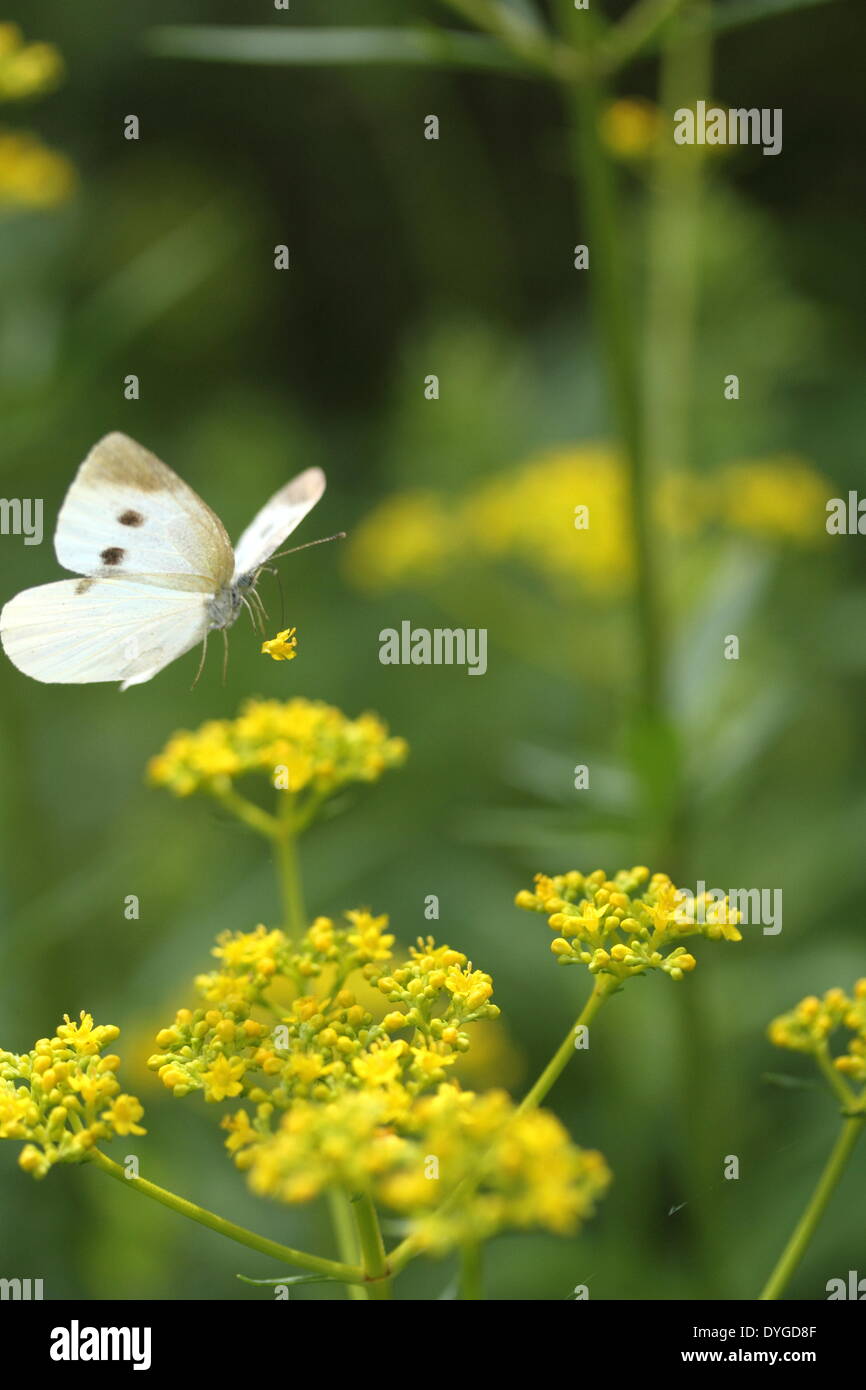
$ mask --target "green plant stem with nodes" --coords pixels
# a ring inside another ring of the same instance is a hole
[[[363,1269],[303,1252],[258,1235],[140,1177],[129,1177],[123,1167],[96,1148],[87,1160],[124,1185],[158,1202],[162,1205],[256,1252],[267,1255],[289,1265],[293,1265],[347,1284],[362,1284],[366,1277]]]
[[[390,1269],[386,1261],[384,1246],[375,1206],[367,1193],[352,1199],[361,1250],[368,1298],[375,1301],[389,1300],[392,1296],[391,1291]]]
[[[563,32],[588,59],[581,79],[563,84],[563,94],[570,127],[575,170],[586,227],[585,242],[591,247],[593,287],[610,403],[623,454],[630,488],[632,525],[636,569],[635,592],[640,671],[639,705],[643,714],[657,719],[662,711],[663,627],[660,611],[658,571],[651,530],[650,481],[646,451],[639,364],[631,306],[632,297],[623,252],[621,232],[623,220],[619,207],[615,172],[600,140],[599,125],[608,96],[605,80],[596,72],[601,31],[589,12],[575,11],[569,0],[560,0]]]
[[[598,975],[587,1003],[546,1067],[524,1098],[519,1108],[519,1114],[540,1105],[574,1055],[576,1033],[579,1028],[589,1025],[606,999],[619,987],[619,981],[609,975]]]
[[[838,1184],[866,1122],[866,1111],[856,1114],[848,1113],[816,1187],[779,1260],[759,1297],[759,1301],[772,1301],[780,1298],[799,1264]]]

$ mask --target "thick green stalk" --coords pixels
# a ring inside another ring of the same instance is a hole
[[[174,1211],[250,1249],[288,1264],[331,1277],[347,1284],[361,1283],[364,1279],[364,1271],[355,1266],[334,1261],[303,1252],[258,1235],[140,1177],[128,1177],[124,1168],[99,1150],[94,1150],[88,1160],[124,1185],[156,1201]]]
[[[328,1190],[327,1195],[333,1228],[341,1260],[347,1264],[356,1265],[358,1261],[358,1245],[349,1198],[342,1188],[333,1187]],[[366,1301],[368,1296],[365,1288],[358,1284],[348,1284],[349,1298],[356,1301]]]
[[[483,1301],[482,1253],[481,1246],[476,1242],[466,1242],[461,1249],[460,1260],[460,1299],[464,1301]]]
[[[375,1207],[369,1195],[363,1194],[353,1200],[352,1205],[354,1210],[361,1250],[368,1297],[375,1301],[389,1300],[391,1296],[391,1283],[388,1264],[386,1260],[383,1240]]]
[[[813,1236],[851,1155],[866,1121],[866,1114],[850,1116],[846,1119],[817,1185],[778,1262],[759,1297],[760,1301],[771,1301],[780,1298],[803,1256]]]
[[[307,925],[297,850],[297,831],[294,818],[294,799],[289,791],[281,791],[279,795],[277,827],[274,837],[275,853],[281,896],[284,929],[291,935],[297,938],[306,930]]]
[[[615,172],[600,139],[600,120],[609,96],[604,80],[592,71],[593,55],[598,43],[598,28],[589,12],[576,11],[561,0],[564,32],[587,57],[587,69],[580,81],[563,83],[582,215],[586,226],[581,238],[590,249],[589,276],[601,340],[604,368],[613,421],[629,479],[635,568],[636,636],[639,654],[641,710],[657,716],[662,706],[663,626],[660,615],[657,546],[653,544],[650,485],[645,445],[637,336],[631,308],[632,294],[623,247],[624,216],[619,203]]]

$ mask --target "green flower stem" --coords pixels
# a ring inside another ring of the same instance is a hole
[[[347,1194],[342,1188],[333,1187],[328,1189],[327,1196],[334,1231],[341,1260],[350,1265],[358,1261],[358,1247],[355,1228],[352,1218],[352,1211]],[[368,1296],[367,1291],[362,1285],[350,1283],[347,1287],[350,1300],[366,1301]]]
[[[481,1246],[476,1242],[467,1242],[461,1249],[460,1284],[460,1298],[464,1301],[483,1301],[482,1260]]]
[[[574,1041],[577,1028],[590,1023],[607,997],[619,988],[620,982],[614,976],[598,975],[591,994],[579,1017],[571,1027],[562,1044],[518,1108],[519,1114],[538,1106],[552,1087],[574,1053]],[[409,1236],[389,1253],[387,1263],[391,1274],[395,1275],[421,1252],[414,1236]],[[437,1214],[445,1214],[475,1187],[481,1178],[465,1177],[449,1194],[437,1209]]]
[[[684,0],[638,0],[611,32],[602,49],[606,63],[612,70],[625,65],[659,34],[662,28],[676,13]]]
[[[846,1083],[839,1071],[835,1068],[828,1044],[825,1040],[817,1049],[815,1053],[816,1060],[825,1078],[839,1101],[844,1112],[855,1110],[859,1105],[859,1099],[854,1092]]]
[[[814,1234],[855,1146],[866,1121],[866,1113],[847,1117],[812,1196],[777,1264],[759,1297],[759,1301],[771,1301],[780,1298],[803,1256]]]
[[[365,1277],[363,1270],[355,1266],[330,1260],[300,1251],[258,1235],[140,1177],[128,1177],[123,1167],[97,1149],[93,1151],[88,1160],[124,1185],[135,1190],[180,1214],[244,1246],[288,1264],[330,1277],[347,1284],[361,1284]]]
[[[274,839],[278,832],[279,826],[277,819],[260,808],[237,792],[234,787],[217,792],[215,796],[218,802],[249,828],[268,839]]]
[[[280,885],[284,927],[292,936],[299,937],[307,928],[306,916],[297,851],[297,831],[294,815],[294,799],[288,791],[281,791],[278,805],[277,830],[274,837],[276,861]]]
[[[584,66],[582,56],[547,32],[540,24],[528,20],[493,0],[444,0],[445,4],[483,31],[498,39],[517,58],[531,68],[537,69],[548,76],[559,79],[575,78],[582,73]]]
[[[574,1054],[575,1035],[578,1028],[590,1023],[607,997],[618,987],[620,981],[608,975],[598,975],[593,990],[583,1010],[568,1032],[559,1048],[523,1100],[519,1108],[520,1114],[539,1105],[547,1095]]]
[[[657,548],[653,541],[649,474],[646,455],[637,338],[631,310],[632,290],[622,246],[623,213],[619,205],[615,171],[601,142],[599,130],[602,112],[609,97],[605,82],[591,69],[602,32],[591,11],[577,11],[564,0],[560,0],[562,30],[587,57],[587,71],[579,82],[564,83],[563,88],[585,230],[580,237],[591,249],[590,283],[594,292],[609,398],[629,481],[635,565],[635,596],[640,669],[640,703],[644,713],[657,716],[662,705],[663,625],[660,614]]]
[[[375,1206],[368,1194],[362,1194],[352,1202],[360,1243],[368,1297],[376,1302],[391,1299],[391,1270],[385,1256],[384,1246]]]

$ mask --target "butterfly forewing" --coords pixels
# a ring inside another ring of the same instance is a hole
[[[294,530],[322,496],[326,485],[325,475],[320,468],[310,468],[297,476],[276,493],[259,512],[243,533],[235,548],[234,579],[253,574],[267,561]]]
[[[58,561],[68,570],[88,576],[163,576],[170,588],[177,582],[213,595],[230,582],[234,563],[231,545],[222,523],[195,491],[150,452],[122,433],[111,433],[96,444],[82,464],[66,496],[58,520],[54,543]]]

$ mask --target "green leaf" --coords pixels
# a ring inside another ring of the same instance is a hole
[[[749,24],[788,13],[834,2],[834,0],[736,0],[738,2],[712,8],[711,27],[717,32],[724,32],[742,27]]]
[[[236,1277],[242,1282],[255,1286],[300,1285],[334,1283],[343,1282],[331,1276],[320,1274],[314,1274],[290,1276],[278,1276],[274,1278],[256,1279],[238,1273]]]
[[[769,1084],[788,1089],[813,1089],[816,1083],[813,1079],[802,1078],[790,1074],[762,1073],[762,1080]]]
[[[149,30],[145,41],[150,51],[163,57],[276,66],[371,65],[421,66],[499,71],[519,75],[527,73],[525,66],[493,38],[434,28],[304,28],[280,29],[273,27],[165,26]]]

